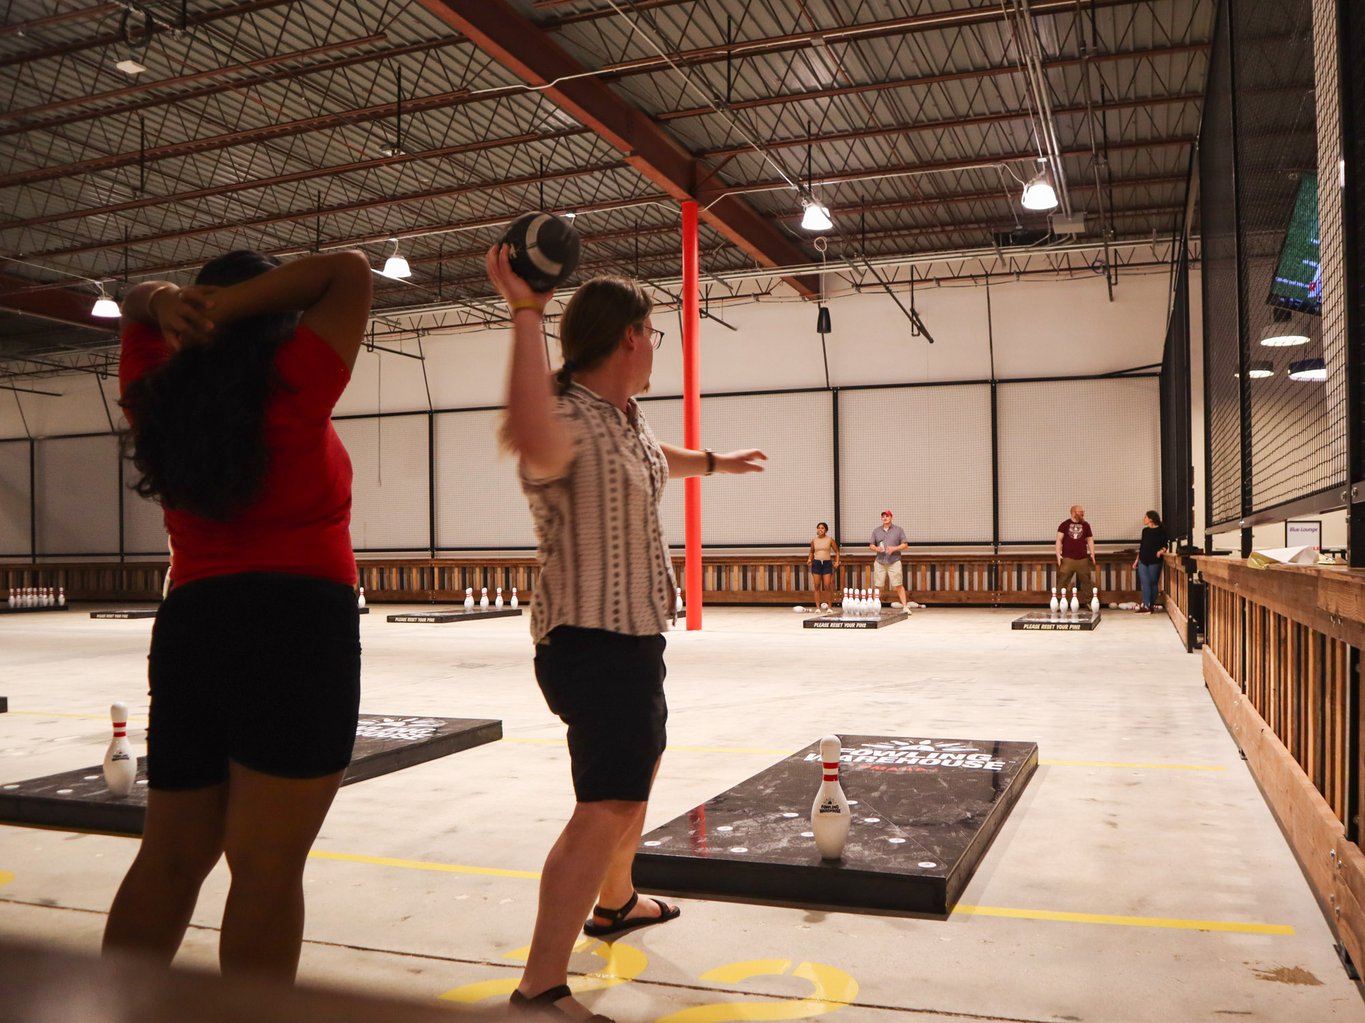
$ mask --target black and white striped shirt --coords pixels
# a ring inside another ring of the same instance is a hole
[[[667,460],[636,402],[631,398],[626,414],[584,386],[574,383],[556,401],[556,420],[572,439],[574,455],[563,476],[548,480],[520,479],[535,523],[540,568],[531,609],[531,631],[537,643],[559,624],[633,635],[651,635],[665,631],[675,597],[675,581],[659,518],[659,505],[668,476]]]

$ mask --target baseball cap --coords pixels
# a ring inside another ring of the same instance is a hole
[[[886,516],[890,516],[894,517],[892,511],[888,509],[881,512],[881,515]]]

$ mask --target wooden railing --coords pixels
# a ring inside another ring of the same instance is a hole
[[[1201,644],[1204,627],[1204,589],[1202,583],[1192,581],[1193,562],[1188,557],[1167,552],[1163,556],[1164,563],[1161,578],[1161,591],[1162,605],[1188,652],[1198,649]]]
[[[1243,752],[1328,917],[1358,967],[1365,962],[1365,857],[1356,841],[1362,817],[1358,739],[1360,708],[1356,652],[1365,644],[1365,571],[1281,565],[1258,571],[1239,559],[1200,557],[1197,561],[1207,593],[1204,675],[1209,691]]]
[[[988,605],[1045,603],[1056,578],[1055,558],[1048,553],[1006,554],[916,554],[903,556],[905,584],[911,599],[928,604]],[[462,600],[465,588],[503,588],[506,596],[514,586],[525,601],[533,598],[536,569],[535,557],[523,555],[490,557],[363,559],[358,562],[360,580],[369,601],[450,603]],[[811,600],[811,577],[803,555],[707,555],[703,560],[703,599],[714,604],[799,604]],[[9,586],[64,586],[69,600],[154,600],[160,597],[165,561],[164,562],[0,564],[0,601]],[[1138,599],[1131,552],[1098,555],[1098,584],[1105,603]],[[834,587],[872,587],[871,553],[846,553]],[[673,558],[679,585],[684,585],[683,558]],[[895,595],[883,592],[883,600],[891,601]]]

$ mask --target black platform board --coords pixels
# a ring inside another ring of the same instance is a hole
[[[818,741],[644,836],[635,860],[634,878],[639,890],[771,904],[916,912],[943,916],[950,912],[1038,765],[1036,743],[844,735],[841,783],[853,809],[853,825],[841,861],[822,861],[810,833],[811,805],[820,783]]]
[[[909,614],[903,610],[891,609],[881,611],[877,617],[842,618],[839,614],[829,613],[803,620],[803,627],[809,629],[877,629],[896,624],[909,618]]]
[[[491,608],[484,610],[477,608],[468,611],[461,607],[387,615],[387,622],[408,623],[445,623],[522,616],[522,608],[505,608],[501,609]]]
[[[0,696],[0,713],[6,713],[8,710],[8,701],[7,697]]]
[[[45,612],[62,612],[68,610],[67,606],[61,605],[46,607],[12,607],[5,603],[0,603],[0,614],[15,614]]]
[[[1012,621],[1011,626],[1012,630],[1040,631],[1093,631],[1100,623],[1103,612],[1093,612],[1088,608],[1077,612],[1053,612],[1047,609],[1030,612]]]
[[[157,608],[135,608],[120,610],[104,610],[90,612],[90,619],[109,620],[140,619],[155,618],[158,612]]]
[[[146,757],[138,757],[138,781],[129,797],[115,797],[106,790],[101,765],[0,786],[0,822],[37,825],[131,835],[141,834],[146,802]],[[345,786],[501,739],[503,722],[493,719],[478,719],[361,715],[353,756],[342,782]]]
[[[358,614],[363,615],[370,613],[370,609],[368,606],[366,606],[357,608]]]

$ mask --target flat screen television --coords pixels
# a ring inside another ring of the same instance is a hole
[[[1316,174],[1304,173],[1301,178],[1292,214],[1281,249],[1270,291],[1269,303],[1275,306],[1306,313],[1321,314],[1322,280],[1319,253],[1318,183]]]

